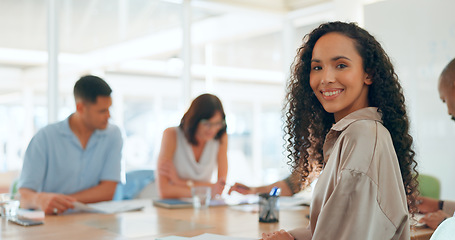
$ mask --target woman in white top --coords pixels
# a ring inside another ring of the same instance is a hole
[[[310,210],[310,226],[288,231],[283,230],[262,235],[264,239],[313,239],[361,240],[410,239],[410,229],[408,217],[408,208],[415,212],[415,196],[416,188],[414,152],[411,148],[412,138],[409,134],[409,125],[401,87],[388,57],[378,42],[366,31],[353,23],[331,22],[321,25],[304,38],[305,42],[299,51],[288,88],[287,103],[287,130],[291,163],[294,171],[300,173],[304,184],[308,184],[308,175],[314,171],[320,172],[313,194]]]
[[[228,170],[227,157],[227,146],[228,140],[226,132],[225,115],[221,102],[216,96],[209,94],[203,94],[193,100],[188,110],[182,118],[179,126],[169,128],[164,131],[158,162],[158,180],[157,178],[159,193],[162,198],[174,198],[191,197],[191,187],[196,186],[210,186],[212,189],[212,195],[222,194]],[[210,182],[213,173],[217,168],[218,180],[215,184]]]

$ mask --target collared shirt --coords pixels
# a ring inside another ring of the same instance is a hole
[[[121,151],[123,143],[122,137],[119,128],[114,125],[109,124],[107,128],[103,130],[95,130],[92,134],[87,144],[85,149],[83,149],[79,140],[69,127],[69,117],[60,122],[46,126],[37,133],[32,139],[26,151],[21,175],[18,183],[20,188],[28,188],[38,192],[49,192],[67,194],[75,193],[98,185],[101,180],[117,181],[121,181]]]
[[[324,169],[319,178],[314,190],[310,213],[310,227],[312,234],[312,240],[331,239],[345,240],[360,239],[378,240],[393,239],[410,239],[410,227],[408,217],[407,200],[401,175],[399,164],[390,134],[381,122],[381,116],[374,107],[360,109],[350,114],[334,124],[326,137],[323,150],[325,164]]]

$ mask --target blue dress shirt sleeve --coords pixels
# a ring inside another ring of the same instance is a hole
[[[47,161],[47,141],[45,137],[45,132],[41,130],[32,138],[29,144],[25,153],[22,171],[20,177],[18,184],[18,188],[28,188],[35,191],[41,191],[44,178],[46,174],[48,162]]]
[[[102,180],[114,181],[119,182],[121,181],[121,165],[122,153],[123,141],[121,133],[118,127],[114,125],[112,125],[111,133],[109,133],[109,139],[111,148],[106,152],[106,157],[103,168],[100,178]]]

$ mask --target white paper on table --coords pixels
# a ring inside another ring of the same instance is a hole
[[[176,236],[169,236],[167,237],[157,238],[154,240],[184,240],[189,239],[191,238]]]
[[[244,212],[258,213],[259,212],[259,208],[258,204],[246,204],[244,205],[238,205],[230,206],[231,209]]]
[[[410,223],[410,225],[414,225],[416,227],[422,227],[426,225],[425,223],[420,223],[419,221],[424,215],[425,217],[425,214],[417,213],[415,215],[414,213],[414,217],[413,219],[411,215],[409,215]]]
[[[116,213],[130,211],[135,211],[143,209],[145,206],[144,201],[137,201],[131,200],[129,201],[106,201],[97,203],[85,204],[78,202],[74,202],[74,207],[73,211],[91,212],[108,213],[108,214],[112,213]]]
[[[188,239],[201,240],[257,240],[254,238],[244,238],[227,236],[215,234],[207,233],[203,233],[205,234],[202,234]]]
[[[18,216],[30,219],[39,220],[43,220],[45,217],[45,215],[43,211],[39,210],[33,210],[23,209],[19,208],[17,212],[17,214]]]

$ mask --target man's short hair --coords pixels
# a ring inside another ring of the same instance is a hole
[[[99,77],[91,75],[87,75],[81,77],[75,84],[73,93],[76,101],[80,99],[86,102],[92,103],[96,103],[97,98],[98,96],[109,97],[111,94],[112,90],[109,86],[104,80]]]
[[[453,86],[455,81],[455,58],[454,58],[446,65],[442,72],[440,76],[440,82],[441,80],[443,84],[446,84],[443,86]]]

